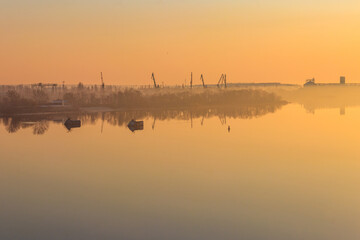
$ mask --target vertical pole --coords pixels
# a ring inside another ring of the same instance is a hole
[[[191,77],[190,84],[190,88],[192,88],[193,77],[193,73],[191,71]]]
[[[101,71],[101,75],[102,89],[106,88],[105,87],[105,85],[103,79],[103,73]]]
[[[192,116],[192,112],[190,111],[191,124],[191,128],[193,128],[193,121]]]

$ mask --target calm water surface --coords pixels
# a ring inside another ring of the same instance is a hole
[[[69,132],[62,124],[51,121],[45,124],[47,131],[41,135],[34,135],[34,128],[28,126],[10,134],[3,122],[0,128],[0,239],[195,239],[287,239],[335,239],[360,239],[360,107],[347,108],[345,114],[343,109],[324,109],[309,113],[299,105],[290,104],[274,112],[251,118],[227,118],[225,123],[224,119],[214,116],[204,119],[197,117],[192,121],[185,119],[157,120],[152,129],[153,121],[151,117],[145,119],[145,130],[133,133],[125,126],[114,125],[100,119]],[[228,124],[232,128],[228,133]]]

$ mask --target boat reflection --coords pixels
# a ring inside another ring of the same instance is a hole
[[[70,131],[73,128],[80,128],[81,126],[81,121],[79,120],[72,120],[69,118],[64,122],[64,126]]]
[[[139,121],[131,120],[128,124],[128,128],[133,132],[140,130],[143,130],[144,128],[144,123],[143,121]]]

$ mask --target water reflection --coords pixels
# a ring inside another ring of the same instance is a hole
[[[152,129],[155,129],[156,121],[170,120],[174,119],[178,120],[191,121],[191,127],[193,119],[201,119],[202,126],[206,118],[218,117],[222,125],[226,124],[227,118],[242,119],[248,119],[260,117],[270,113],[273,113],[281,108],[285,104],[263,104],[261,105],[244,105],[236,107],[231,106],[227,107],[209,108],[201,108],[201,107],[189,109],[165,109],[143,110],[139,110],[115,112],[84,112],[60,114],[42,115],[27,115],[7,117],[0,118],[1,122],[0,123],[5,126],[6,131],[10,133],[15,133],[21,129],[32,128],[35,135],[43,135],[49,128],[49,122],[57,124],[64,124],[67,119],[79,119],[82,125],[95,124],[98,120],[102,120],[102,129],[104,122],[114,126],[127,127],[128,123],[133,119],[137,120],[148,119],[153,119]]]
[[[339,109],[339,114],[341,115],[345,115],[346,113],[346,108],[349,107],[355,107],[359,105],[344,105],[340,103],[341,104],[317,104],[316,102],[314,103],[308,103],[302,104],[302,105],[306,111],[306,112],[310,113],[315,114],[316,110],[327,109]]]
[[[283,91],[277,93],[284,99],[292,103],[296,103],[302,105],[307,112],[314,114],[316,110],[325,109],[339,109],[339,115],[345,115],[347,107],[353,107],[360,106],[360,97],[359,93],[360,89],[358,86],[318,86],[314,87],[301,88],[294,91]]]
[[[183,121],[171,120],[162,121],[157,118],[167,113],[157,113],[153,133],[151,129],[155,115],[152,111],[144,112],[77,114],[45,117],[51,129],[41,136],[32,136],[34,118],[28,116],[21,124],[17,134],[7,134],[4,126],[0,126],[0,162],[1,190],[0,239],[173,239],[204,239],[208,240],[229,239],[324,240],[359,239],[360,202],[360,157],[358,136],[360,131],[360,108],[353,109],[347,118],[337,118],[338,109],[311,116],[298,104],[291,104],[272,114],[252,120],[231,119],[226,113],[227,125],[222,125],[218,114],[207,120],[206,115],[212,115],[214,111],[209,109],[202,115],[195,110],[173,113],[180,118],[193,117],[194,129],[190,129],[190,120]],[[124,127],[111,126],[106,122],[119,116],[131,120],[132,116],[148,117],[145,121],[144,131],[134,135],[127,128],[128,121],[124,121]],[[86,126],[68,133],[61,119],[81,119]],[[101,124],[104,123],[104,134],[100,135]],[[27,123],[27,130],[22,130],[21,126]],[[0,120],[11,122],[11,118]],[[229,125],[232,132],[226,132]]]

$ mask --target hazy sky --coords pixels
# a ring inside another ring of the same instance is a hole
[[[104,72],[105,82],[115,84],[150,84],[151,73],[155,72],[158,81],[167,84],[183,84],[186,78],[189,83],[190,71],[194,72],[194,81],[200,83],[199,77],[202,72],[207,83],[216,83],[222,73],[227,73],[229,82],[271,82],[303,83],[306,78],[315,77],[318,82],[338,82],[340,75],[347,75],[347,82],[360,82],[360,1],[350,0],[225,0],[117,0],[0,0],[0,84],[35,83],[33,82],[76,83],[81,81],[87,84],[100,84],[100,71]]]

